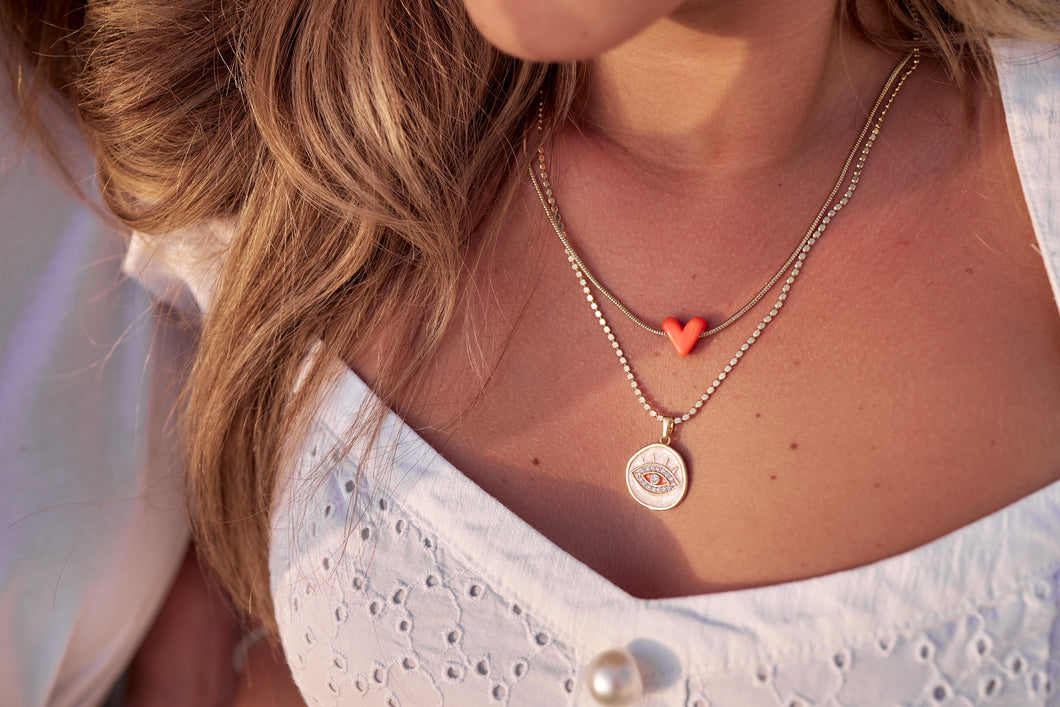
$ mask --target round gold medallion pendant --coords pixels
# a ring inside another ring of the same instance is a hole
[[[628,489],[635,500],[646,507],[655,510],[668,510],[679,504],[686,494],[687,486],[687,471],[683,458],[669,444],[655,443],[644,447],[631,457],[626,467],[626,480]]]

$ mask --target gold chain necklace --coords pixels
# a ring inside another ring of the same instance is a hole
[[[712,335],[733,323],[753,307],[788,273],[775,302],[739,349],[696,402],[684,414],[670,414],[658,411],[644,394],[618,341],[595,300],[590,284],[641,327],[657,335],[670,335],[666,322],[663,331],[654,330],[638,318],[593,276],[572,246],[566,234],[546,166],[543,146],[538,147],[538,172],[532,165],[528,168],[533,185],[552,227],[563,244],[573,271],[593,312],[607,337],[638,401],[650,416],[662,422],[662,435],[659,442],[644,446],[630,458],[626,468],[626,484],[633,498],[651,510],[668,510],[679,504],[687,492],[688,476],[685,460],[670,444],[676,425],[689,421],[706,403],[781,310],[813,245],[819,240],[831,222],[853,197],[869,155],[890,107],[906,80],[920,64],[920,49],[915,49],[898,63],[883,86],[843,166],[836,184],[813,224],[782,268],[750,302],[722,324],[707,332],[705,325],[693,335],[669,317],[680,331],[674,346],[690,348],[700,338]],[[852,163],[854,167],[845,191],[836,199]],[[543,133],[543,106],[539,106],[537,130]],[[524,135],[523,146],[526,152],[527,141]]]

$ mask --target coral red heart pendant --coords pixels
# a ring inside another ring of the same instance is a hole
[[[662,328],[681,357],[685,358],[698,341],[700,334],[707,329],[706,321],[700,317],[695,317],[682,327],[677,318],[669,317],[662,322]]]

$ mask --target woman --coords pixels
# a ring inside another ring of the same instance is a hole
[[[1024,40],[1055,40],[1056,4],[785,2],[467,3],[469,17],[511,60],[483,42],[456,3],[286,2],[263,5],[89,3],[76,33],[64,35],[80,72],[73,90],[99,162],[106,203],[138,233],[126,267],[166,295],[163,275],[188,287],[206,316],[186,411],[190,485],[200,550],[253,620],[277,631],[302,696],[311,703],[427,704],[643,702],[647,704],[867,704],[996,698],[1047,702],[1059,685],[1051,659],[1060,512],[1060,327],[1046,266],[1056,272],[1056,51]],[[996,46],[992,63],[987,38],[1022,38]]]

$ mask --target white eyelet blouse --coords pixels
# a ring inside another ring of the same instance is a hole
[[[338,442],[370,390],[349,372],[320,408],[314,428],[276,506],[270,560],[272,589],[283,645],[297,683],[309,705],[502,705],[537,706],[594,704],[585,684],[585,665],[603,649],[624,648],[634,656],[644,684],[643,704],[693,707],[839,705],[1060,705],[1060,665],[1054,652],[1060,645],[1060,481],[996,513],[920,548],[864,567],[778,586],[675,599],[643,600],[631,597],[561,550],[472,483],[391,413],[379,444],[395,454],[386,477],[357,471],[371,464],[370,454],[356,452],[321,471],[320,461]],[[1028,206],[1055,291],[1060,264],[1060,54],[1056,49],[1014,42],[995,45],[1010,137]]]

